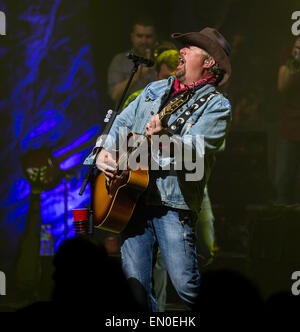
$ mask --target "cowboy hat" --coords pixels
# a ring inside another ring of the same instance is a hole
[[[198,32],[180,33],[174,33],[170,36],[176,40],[180,42],[185,45],[191,45],[196,46],[203,49],[209,53],[215,60],[219,65],[220,69],[224,70],[225,72],[223,79],[217,85],[223,85],[229,78],[231,74],[231,66],[229,58],[230,50],[229,44],[223,36],[214,28],[207,27]]]

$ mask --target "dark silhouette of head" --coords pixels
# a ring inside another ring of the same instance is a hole
[[[55,284],[53,295],[54,304],[59,307],[62,305],[71,309],[76,309],[101,313],[102,307],[106,312],[128,312],[136,310],[135,303],[127,282],[120,265],[117,261],[108,256],[104,246],[96,244],[88,239],[80,237],[77,237],[66,241],[60,246],[55,256],[54,261],[55,270],[53,276]]]
[[[241,320],[247,322],[247,326],[253,323],[261,318],[263,304],[259,292],[249,280],[238,272],[224,269],[220,270],[214,270],[203,273],[198,297],[195,306],[193,307],[193,311],[199,312],[201,323],[211,327],[216,325],[224,327],[236,326]]]

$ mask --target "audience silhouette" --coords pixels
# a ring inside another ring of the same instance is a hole
[[[123,316],[148,312],[148,309],[136,301],[131,291],[132,287],[140,287],[131,280],[127,281],[123,273],[119,259],[108,255],[103,245],[97,244],[85,236],[77,236],[63,242],[55,254],[53,263],[55,268],[53,273],[54,287],[52,298],[50,302],[38,302],[17,311],[22,312],[31,312],[43,314],[49,312],[62,314],[71,312],[75,315],[90,314],[98,318],[111,316],[117,314]],[[199,293],[195,304],[188,315],[196,316],[201,327],[207,327],[253,328],[257,327],[284,326],[294,321],[300,308],[300,296],[295,296],[290,292],[284,292],[273,294],[266,302],[262,300],[260,293],[253,283],[237,271],[224,269],[208,270],[202,273]]]
[[[242,321],[248,326],[261,319],[263,312],[263,302],[258,291],[252,283],[245,277],[238,272],[224,269],[205,271],[202,275],[199,293],[196,303],[192,310],[200,315],[200,321],[202,326],[219,327],[238,327]]]
[[[86,237],[78,236],[63,242],[57,251],[55,255],[53,263],[55,268],[53,273],[54,287],[52,299],[50,302],[38,302],[18,311],[27,311],[33,310],[42,311],[46,309],[60,312],[67,311],[82,313],[90,312],[95,314],[104,316],[110,313],[138,312],[143,311],[144,307],[138,306],[134,299],[127,281],[123,273],[120,263],[116,258],[108,256],[104,246],[95,243]]]
[[[272,326],[277,328],[281,327],[285,329],[290,326],[294,328],[300,309],[300,295],[293,295],[291,291],[282,291],[275,294],[271,295],[269,299],[266,301],[266,311],[265,313],[266,321],[269,322],[269,326]]]

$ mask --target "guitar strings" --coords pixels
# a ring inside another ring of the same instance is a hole
[[[162,120],[166,115],[174,113],[177,109],[187,102],[191,95],[188,90],[181,95],[175,98],[165,107],[163,109],[159,114],[159,119]],[[149,136],[147,134],[145,130],[144,133],[137,140],[134,146],[130,147],[126,153],[124,153],[118,161],[115,173],[116,174],[118,173],[120,169],[119,169],[121,162],[127,161],[129,156],[133,151],[133,150],[145,141],[146,138],[147,140]]]

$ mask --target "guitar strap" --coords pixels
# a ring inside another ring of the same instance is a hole
[[[158,113],[163,109],[170,97],[171,96],[172,88],[171,88],[165,92],[161,100],[160,106],[158,112],[156,113]]]
[[[198,109],[207,101],[211,99],[211,98],[216,95],[220,93],[218,92],[212,92],[204,96],[199,99],[193,104],[183,113],[168,127],[168,132],[174,135],[174,134],[178,134],[179,135],[184,125],[190,116]]]

